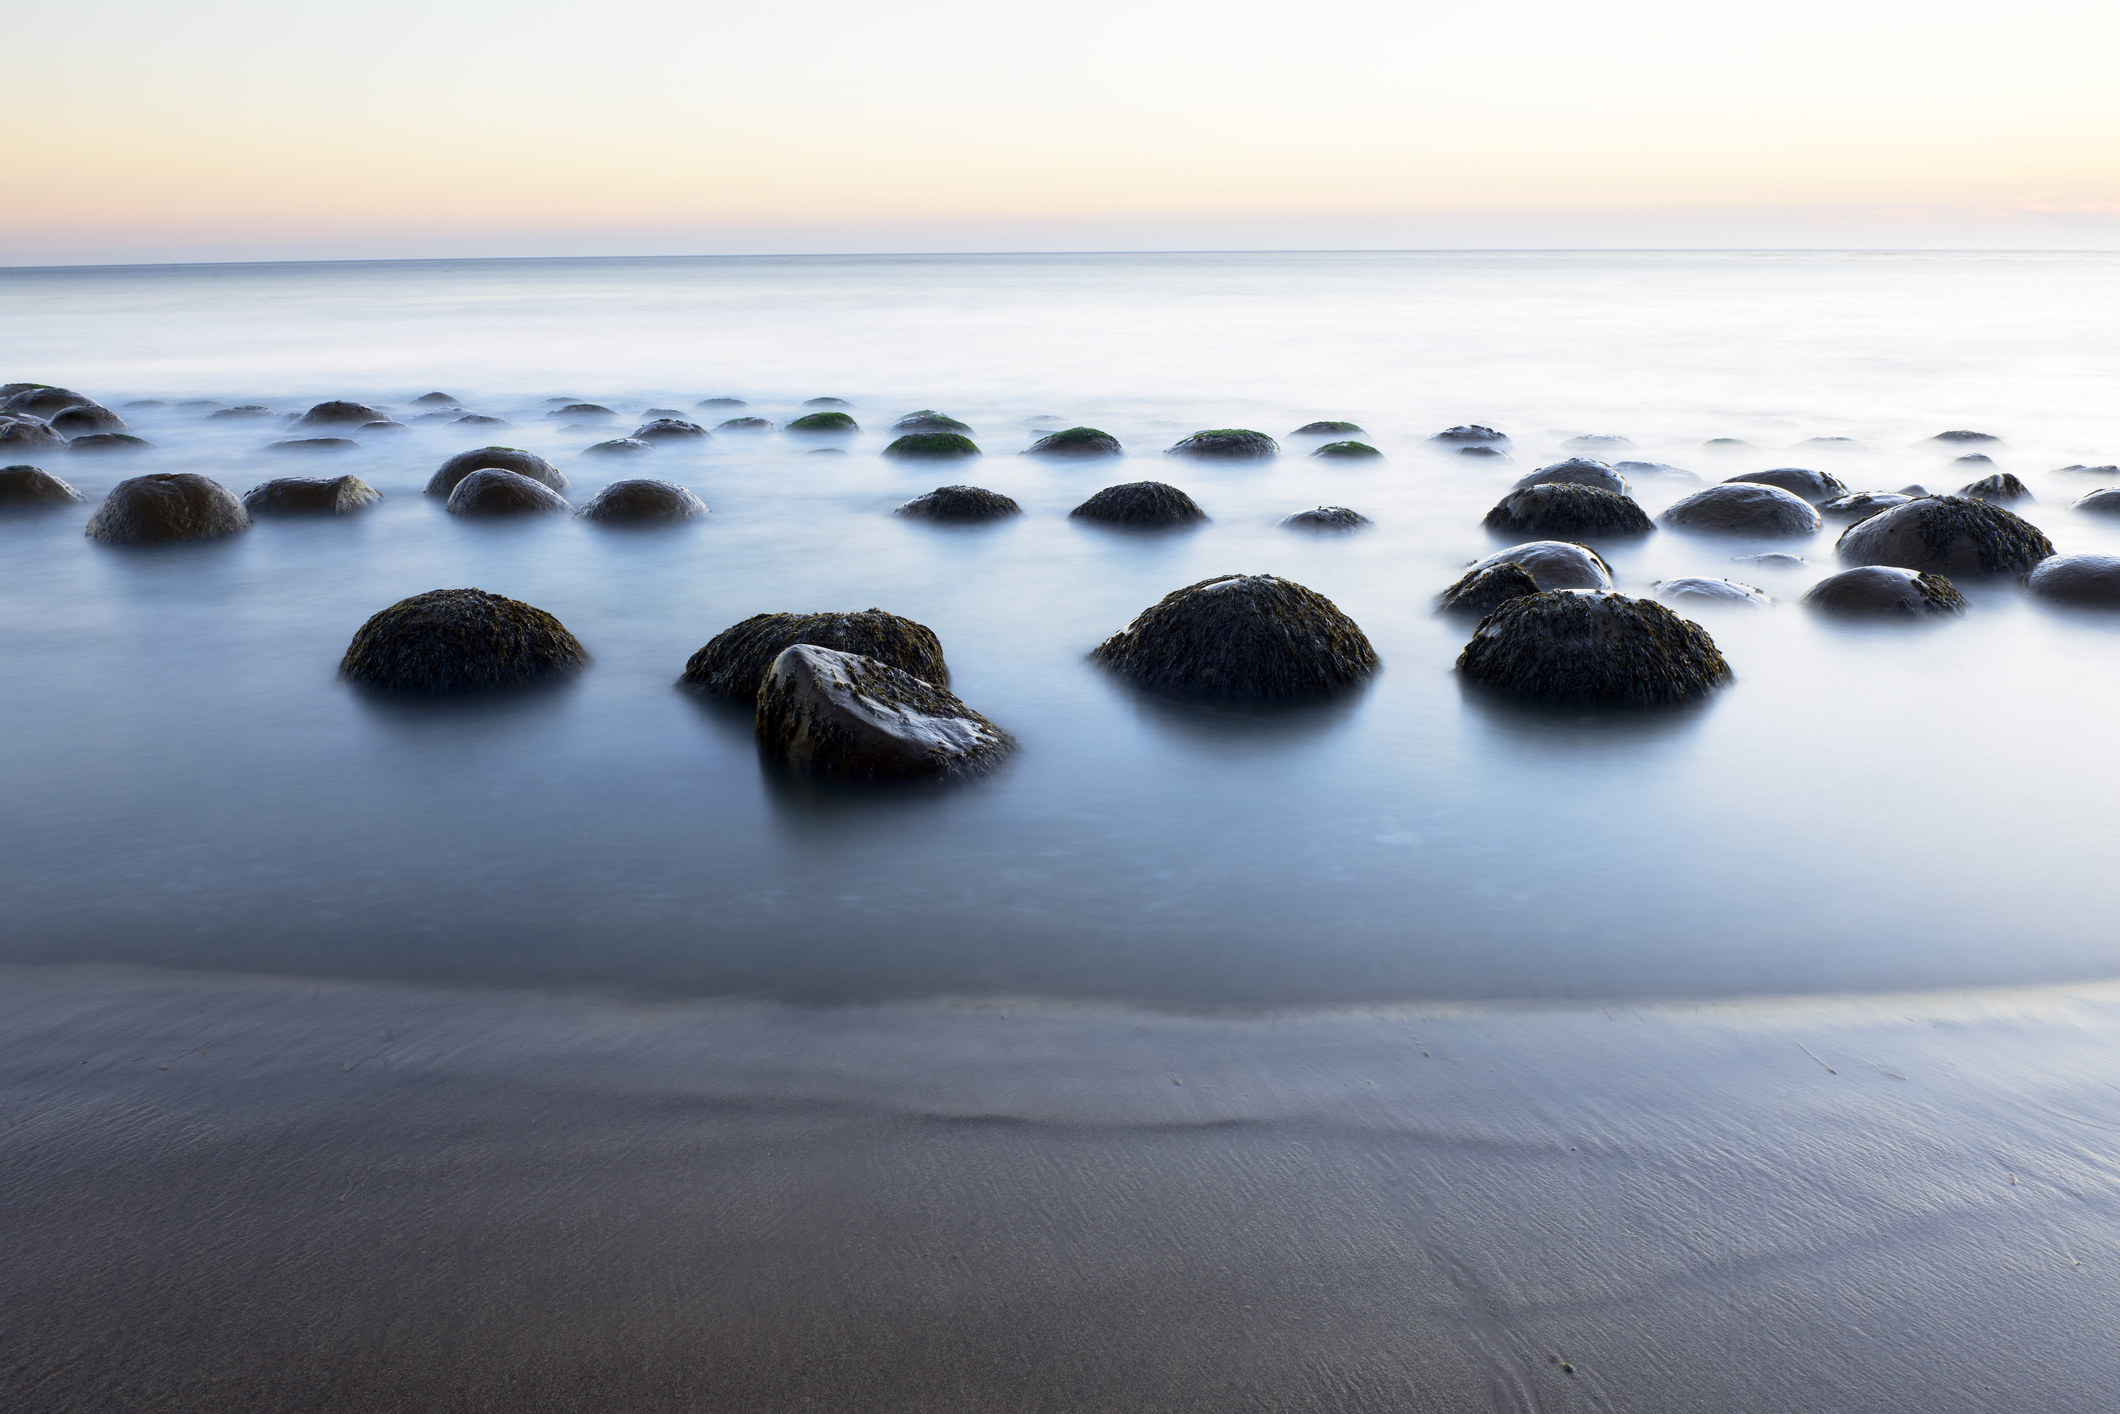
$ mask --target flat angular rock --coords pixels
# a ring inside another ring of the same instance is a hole
[[[1949,575],[2020,574],[2055,551],[2045,534],[2007,509],[1981,501],[1953,496],[1921,497],[1858,522],[1843,532],[1835,545],[1841,560],[1853,565],[1885,565]]]
[[[763,676],[778,655],[795,644],[810,644],[875,659],[937,686],[948,686],[949,673],[938,638],[927,626],[876,608],[855,612],[756,614],[719,633],[688,660],[679,685],[748,704],[755,700]]]
[[[88,522],[85,534],[103,543],[131,545],[211,540],[246,531],[252,523],[249,515],[233,493],[219,483],[196,473],[163,473],[127,479],[114,487]]]
[[[871,657],[800,643],[776,655],[757,693],[755,731],[762,753],[798,775],[821,780],[872,783],[972,776],[996,766],[1014,746],[1008,734],[945,689]]]
[[[1115,525],[1146,528],[1171,526],[1202,522],[1209,518],[1191,497],[1177,488],[1161,482],[1146,481],[1122,484],[1102,489],[1069,513],[1071,517]]]
[[[630,479],[612,483],[597,494],[577,512],[585,520],[607,524],[656,524],[676,522],[707,516],[709,508],[687,488],[654,479]]]
[[[454,455],[447,459],[428,481],[424,495],[447,498],[462,480],[474,471],[490,468],[513,472],[538,482],[559,493],[568,489],[568,479],[545,458],[521,449],[498,446],[486,446]]]
[[[445,509],[452,515],[478,517],[567,512],[572,509],[564,498],[544,484],[513,472],[485,467],[464,477],[448,497]]]
[[[1573,590],[1547,592],[1507,600],[1482,620],[1455,665],[1468,680],[1531,700],[1559,705],[1644,707],[1676,704],[1700,698],[1730,681],[1731,670],[1706,630],[1650,600]]]
[[[357,512],[381,501],[382,495],[362,479],[351,474],[335,478],[278,478],[255,487],[242,498],[244,507],[251,515],[343,515]]]
[[[1807,591],[1802,602],[1822,610],[1843,615],[1922,617],[1963,613],[1967,602],[1953,584],[1944,576],[1889,566],[1861,566],[1825,577]]]
[[[1278,700],[1320,696],[1344,689],[1374,673],[1378,660],[1372,646],[1357,624],[1321,593],[1274,575],[1226,575],[1200,581],[1166,595],[1093,651],[1092,657],[1142,688],[1175,696],[1235,700]]]
[[[1660,519],[1663,525],[1695,532],[1774,538],[1809,536],[1823,525],[1819,512],[1799,496],[1778,487],[1748,482],[1725,482],[1691,494],[1667,508]]]
[[[529,687],[571,677],[589,662],[582,646],[553,615],[534,606],[473,588],[431,591],[402,600],[370,617],[355,634],[339,669],[344,678],[374,690],[418,695],[445,696]]]

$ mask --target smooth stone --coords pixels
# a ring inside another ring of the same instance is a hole
[[[149,450],[153,444],[139,437],[124,433],[90,433],[74,437],[68,445],[69,452],[77,454],[128,454]]]
[[[669,408],[652,407],[645,410],[643,417],[650,420],[669,418],[684,420],[684,414],[682,410]]]
[[[899,436],[884,448],[882,456],[899,460],[948,460],[982,456],[981,449],[970,439],[956,432],[914,432]]]
[[[1021,506],[1010,497],[984,488],[961,485],[941,487],[898,506],[894,513],[904,517],[953,522],[980,522],[1021,515]]]
[[[472,413],[453,418],[453,425],[482,426],[502,426],[509,425],[506,419],[492,416]]]
[[[1206,521],[1209,517],[1188,494],[1166,483],[1145,481],[1105,487],[1070,512],[1070,517],[1116,525],[1138,527],[1161,527]]]
[[[519,601],[469,588],[431,591],[405,599],[371,616],[355,633],[339,669],[345,679],[380,691],[436,696],[525,688],[571,677],[587,664],[588,656],[576,638],[550,613]]]
[[[1978,500],[1949,496],[1919,498],[1856,523],[1840,534],[1836,547],[1842,561],[1855,565],[1887,565],[1948,575],[2021,573],[2056,552],[2045,534],[2006,509]]]
[[[351,439],[336,437],[322,437],[282,440],[270,443],[266,450],[275,452],[303,454],[343,452],[358,449],[359,444]]]
[[[129,430],[123,418],[109,409],[93,404],[84,404],[65,409],[54,415],[49,421],[53,430],[70,439],[90,434],[109,433],[123,433]]]
[[[1477,424],[1465,424],[1451,427],[1431,436],[1427,441],[1447,444],[1466,445],[1506,444],[1510,440],[1506,435],[1491,427]]]
[[[2089,492],[2074,502],[2072,508],[2078,511],[2102,515],[2120,515],[2120,487],[2104,487]]]
[[[123,480],[115,486],[88,521],[85,534],[103,543],[132,545],[216,539],[248,530],[252,520],[240,501],[223,485],[196,473],[160,473]]]
[[[1784,467],[1727,477],[1722,484],[1757,484],[1777,487],[1794,495],[1815,506],[1847,494],[1848,488],[1838,478],[1826,473],[1806,468]]]
[[[1896,567],[1871,565],[1841,571],[1816,582],[1803,596],[1804,603],[1829,612],[1849,614],[1922,616],[1962,614],[1967,604],[1960,591],[1944,576]]]
[[[1349,508],[1337,506],[1321,506],[1288,515],[1279,522],[1281,527],[1309,531],[1347,531],[1371,524],[1371,519]]]
[[[1732,451],[1750,448],[1751,444],[1743,439],[1724,437],[1710,439],[1702,444],[1704,450],[1725,451]]]
[[[1660,518],[1662,525],[1696,532],[1774,537],[1806,536],[1816,532],[1823,523],[1818,511],[1802,498],[1779,487],[1750,482],[1724,482],[1694,493],[1669,506]]]
[[[1899,488],[1898,494],[1904,495],[1910,498],[1920,498],[1931,494],[1926,488],[1919,484],[1911,484]]]
[[[1577,589],[1608,591],[1614,587],[1611,568],[1593,548],[1579,543],[1555,540],[1542,540],[1512,546],[1489,555],[1473,563],[1459,580],[1459,584],[1486,570],[1506,563],[1515,564],[1532,576],[1538,590]]]
[[[449,494],[445,508],[450,514],[471,517],[566,512],[572,509],[564,498],[543,483],[515,472],[484,467],[464,477]]]
[[[892,424],[892,430],[901,433],[969,433],[973,430],[968,424],[932,409],[924,409],[905,415]]]
[[[355,430],[360,433],[387,433],[402,432],[411,430],[406,424],[392,420],[384,420],[375,422],[363,424]]]
[[[1584,458],[1571,458],[1528,473],[1514,484],[1513,490],[1523,490],[1535,485],[1566,484],[1589,486],[1624,495],[1630,490],[1626,478],[1612,467],[1595,460]]]
[[[844,448],[838,447],[821,447],[808,450],[803,455],[810,456],[844,456],[848,454]]]
[[[259,485],[243,495],[243,506],[251,515],[343,515],[358,511],[381,501],[383,495],[359,477],[350,474],[334,478],[278,478]]]
[[[1765,552],[1732,556],[1732,563],[1745,563],[1774,568],[1787,568],[1805,565],[1808,561],[1801,556],[1783,552]]]
[[[710,436],[705,429],[680,417],[665,417],[646,422],[631,434],[631,439],[651,443],[663,441],[703,440]]]
[[[695,410],[701,410],[729,408],[738,408],[748,406],[745,400],[731,397],[711,397],[702,400],[695,404]]]
[[[1566,439],[1562,444],[1565,449],[1580,451],[1613,451],[1630,449],[1636,445],[1627,437],[1609,434],[1584,434]]]
[[[611,483],[580,508],[578,514],[583,519],[606,524],[646,524],[675,522],[706,516],[709,508],[689,489],[671,483],[649,479],[630,479]]]
[[[1679,602],[1740,604],[1755,607],[1765,606],[1772,602],[1771,597],[1756,587],[1722,578],[1688,576],[1656,581],[1651,586],[1662,600]]]
[[[431,391],[412,400],[413,404],[419,406],[435,406],[452,407],[460,405],[461,400],[440,391]]]
[[[1655,525],[1637,503],[1624,494],[1605,489],[1571,483],[1548,483],[1511,491],[1485,516],[1483,524],[1492,532],[1550,538],[1596,535],[1605,536],[1631,536],[1649,534]]]
[[[1706,695],[1731,680],[1731,670],[1706,630],[1655,602],[1611,593],[1563,590],[1509,599],[1484,618],[1456,661],[1456,669],[1470,681],[1528,699],[1557,705],[1654,706],[1677,704]]]
[[[948,686],[950,675],[939,640],[930,627],[874,607],[859,612],[758,613],[719,633],[689,658],[678,685],[748,704],[755,702],[764,676],[780,653],[797,644],[809,644],[875,659],[936,686]]]
[[[1537,583],[1523,567],[1514,563],[1503,563],[1473,570],[1453,584],[1439,597],[1438,608],[1443,612],[1483,618],[1507,601],[1541,592]]]
[[[2053,603],[2102,608],[2120,608],[2120,557],[2101,554],[2077,554],[2051,557],[2034,567],[2026,577],[2027,588],[2035,596]]]
[[[1508,454],[1497,446],[1485,445],[1466,445],[1456,448],[1457,455],[1465,457],[1506,459]]]
[[[1084,426],[1077,426],[1053,432],[1038,438],[1026,451],[1026,455],[1057,458],[1082,459],[1116,457],[1123,455],[1123,448],[1118,439],[1101,430]]]
[[[1982,469],[1996,466],[1994,459],[1986,454],[1976,453],[1955,458],[1949,465],[1971,469]]]
[[[821,396],[808,399],[803,402],[801,406],[816,408],[847,408],[853,406],[850,402],[841,398],[830,396]]]
[[[631,438],[603,440],[584,449],[584,455],[603,456],[627,456],[650,452],[654,449],[649,443]]]
[[[724,420],[713,429],[717,433],[760,433],[774,431],[776,425],[771,420],[759,417],[744,416]]]
[[[122,407],[127,410],[141,410],[168,407],[169,403],[164,400],[150,399],[134,399],[124,403]]]
[[[410,420],[415,424],[423,424],[445,422],[459,422],[465,414],[459,409],[448,410],[418,414]]]
[[[1143,689],[1175,696],[1233,700],[1276,700],[1323,696],[1345,688],[1373,674],[1379,659],[1357,624],[1324,596],[1300,584],[1274,575],[1224,575],[1196,582],[1165,596],[1094,650],[1091,657]]]
[[[1975,431],[1961,430],[1949,430],[1938,434],[1929,440],[1954,444],[1999,444],[2001,439],[1993,435]]]
[[[1278,455],[1279,445],[1272,437],[1254,430],[1237,428],[1220,428],[1200,431],[1183,438],[1165,451],[1167,455],[1210,460],[1264,460]]]
[[[1818,508],[1823,518],[1845,523],[1858,521],[1898,505],[1905,504],[1916,497],[1902,492],[1855,492],[1827,501]]]
[[[295,424],[302,427],[318,427],[348,425],[354,426],[387,419],[387,414],[377,409],[353,401],[329,401],[312,406]]]
[[[487,446],[452,455],[440,466],[427,483],[423,493],[429,496],[448,497],[465,477],[478,470],[492,468],[513,472],[539,482],[557,492],[568,490],[568,480],[551,462],[536,454],[522,449],[499,446]]]
[[[1007,733],[942,687],[870,657],[810,644],[795,644],[774,658],[757,692],[755,732],[762,754],[798,775],[822,780],[879,783],[928,778],[961,778],[993,768],[1014,745]]]
[[[25,415],[19,416],[0,416],[0,450],[35,450],[65,446],[66,439],[53,429],[42,419]]]
[[[67,409],[79,406],[94,406],[94,400],[72,390],[48,385],[10,385],[19,389],[0,403],[0,412],[34,417],[48,422]]]
[[[53,506],[83,502],[86,498],[68,483],[36,466],[26,465],[0,466],[0,507],[17,508]]]
[[[1692,471],[1665,463],[1631,460],[1612,463],[1613,470],[1628,478],[1639,479],[1644,478],[1674,480],[1699,485],[1703,479]]]
[[[271,408],[261,405],[241,405],[221,408],[208,414],[207,420],[253,420],[275,416]]]
[[[1796,445],[1799,448],[1817,448],[1825,450],[1862,450],[1862,445],[1854,439],[1843,436],[1820,436],[1810,438]]]
[[[1336,438],[1352,437],[1357,438],[1368,435],[1360,425],[1347,421],[1321,420],[1306,424],[1292,432],[1290,436],[1302,436]]]
[[[854,419],[847,412],[825,411],[800,416],[786,424],[784,430],[791,433],[806,435],[853,433],[860,430]]]
[[[556,418],[563,417],[601,419],[616,416],[615,410],[595,403],[579,402],[561,406],[550,411],[545,415]]]
[[[2006,504],[2035,499],[2030,490],[2016,475],[2005,472],[1998,472],[1960,488],[1958,495],[1998,504]]]
[[[1355,440],[1342,440],[1323,444],[1315,449],[1310,455],[1314,458],[1333,460],[1363,460],[1381,458],[1382,453],[1372,445]],[[1492,451],[1484,448],[1477,450]]]
[[[2057,473],[2090,474],[2110,478],[2120,479],[2120,465],[2098,465],[2072,464],[2057,469]]]

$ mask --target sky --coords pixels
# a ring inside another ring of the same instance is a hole
[[[8,82],[9,171],[0,185],[0,263],[822,251],[1327,248],[1836,247],[2120,248],[2120,4],[2110,0],[1785,0],[1757,7],[1701,0],[1309,0],[1079,0],[1066,6],[946,0],[759,6],[653,0],[424,0],[324,6],[305,0],[71,0],[60,35],[19,51]]]

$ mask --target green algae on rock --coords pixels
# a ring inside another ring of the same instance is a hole
[[[785,431],[800,434],[831,434],[859,432],[859,426],[850,415],[843,412],[827,411],[813,413],[798,417],[785,425]]]
[[[969,438],[955,432],[916,432],[899,436],[886,446],[883,452],[884,457],[902,460],[946,460],[983,456],[980,448]]]
[[[968,424],[933,409],[922,409],[900,418],[892,425],[892,430],[902,433],[925,432],[942,432],[969,433],[973,430]]]
[[[1657,603],[1616,594],[1561,590],[1508,599],[1481,620],[1455,666],[1470,681],[1532,700],[1559,705],[1661,706],[1697,699],[1728,682],[1733,675],[1707,631]]]
[[[1122,456],[1123,448],[1118,439],[1101,430],[1084,426],[1078,426],[1043,435],[1028,448],[1024,454],[1045,457],[1089,459]]]
[[[752,616],[719,633],[688,659],[679,685],[748,704],[755,699],[763,676],[777,656],[795,644],[808,644],[873,658],[937,686],[948,686],[949,672],[938,637],[924,625],[874,607],[860,612],[765,613]]]
[[[473,588],[431,591],[402,600],[370,617],[356,632],[340,665],[341,677],[375,690],[418,695],[443,696],[528,687],[572,676],[588,663],[588,654],[555,616],[534,606]]]
[[[1357,440],[1341,440],[1326,443],[1316,448],[1310,455],[1315,458],[1330,459],[1347,459],[1354,460],[1380,458],[1383,454],[1373,446]]]
[[[1291,436],[1358,437],[1367,435],[1364,428],[1354,422],[1334,420],[1318,420],[1295,429]]]
[[[1326,695],[1348,687],[1372,674],[1379,663],[1374,649],[1357,624],[1326,597],[1302,585],[1275,575],[1225,575],[1203,580],[1169,593],[1092,651],[1091,657],[1144,689],[1179,697],[1238,700],[1286,700]]]

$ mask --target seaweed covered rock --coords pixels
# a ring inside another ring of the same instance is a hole
[[[1021,507],[1010,497],[984,488],[953,484],[939,488],[896,507],[895,514],[912,518],[953,522],[980,522],[1021,515]]]
[[[131,545],[217,539],[249,529],[252,520],[239,500],[223,485],[196,473],[162,473],[127,479],[113,488],[86,525],[86,535],[103,543]]]
[[[1481,621],[1455,666],[1470,681],[1536,701],[1567,705],[1657,706],[1680,703],[1701,697],[1731,680],[1731,670],[1706,630],[1654,602],[1615,594],[1565,590],[1508,599]]]
[[[871,783],[970,776],[995,766],[1014,745],[1008,734],[943,688],[868,656],[800,643],[783,650],[772,662],[757,691],[755,734],[763,755],[801,776],[822,780]]]
[[[1446,589],[1440,597],[1438,607],[1442,612],[1482,618],[1508,600],[1541,592],[1541,587],[1533,576],[1521,566],[1511,561],[1497,564],[1475,567]]]
[[[1123,456],[1123,447],[1117,438],[1101,430],[1084,426],[1078,426],[1040,436],[1026,451],[1026,455],[1045,457],[1083,459]]]
[[[0,508],[24,508],[62,505],[82,502],[85,498],[67,482],[35,466],[27,465],[0,466]]]
[[[1321,696],[1345,688],[1373,673],[1379,660],[1360,628],[1327,598],[1300,584],[1272,575],[1223,575],[1169,593],[1096,648],[1091,656],[1144,689],[1177,696],[1214,699],[1273,700]]]
[[[73,438],[68,444],[69,453],[88,455],[125,455],[149,450],[153,444],[135,435],[124,433],[88,433]]]
[[[1842,533],[1836,547],[1841,558],[1852,565],[1885,565],[1952,575],[2020,574],[2056,552],[2045,534],[2005,508],[1969,498],[1944,496],[1919,498],[1856,523]]]
[[[601,457],[618,456],[632,456],[650,452],[654,449],[649,443],[632,438],[622,438],[602,441],[585,448],[583,454]]]
[[[356,450],[360,444],[351,439],[340,437],[315,437],[308,438],[285,439],[268,444],[267,450],[279,454],[295,455],[328,454]]]
[[[1279,453],[1279,444],[1267,434],[1248,429],[1224,428],[1199,431],[1180,440],[1167,450],[1168,455],[1211,460],[1260,460],[1272,458]]]
[[[2073,509],[2091,514],[2120,516],[2120,487],[2104,487],[2089,492],[2073,503]]]
[[[1596,460],[1584,458],[1571,458],[1530,472],[1515,483],[1514,489],[1521,490],[1537,485],[1568,484],[1594,487],[1624,495],[1630,490],[1626,478],[1612,467]]]
[[[1850,493],[1828,501],[1817,508],[1823,518],[1843,523],[1852,523],[1908,502],[1915,497],[1901,492],[1880,492],[1867,491]]]
[[[473,588],[430,591],[402,600],[370,617],[355,634],[340,666],[341,677],[373,689],[395,693],[440,696],[529,687],[573,676],[589,659],[582,646],[555,616],[534,606]]]
[[[947,460],[982,456],[980,448],[969,438],[954,432],[914,432],[899,436],[884,448],[883,455],[889,458],[903,460]]]
[[[19,451],[39,450],[60,447],[67,440],[43,420],[33,415],[0,415],[0,450]]]
[[[1371,524],[1370,519],[1347,507],[1335,506],[1321,506],[1287,515],[1278,523],[1285,528],[1309,531],[1347,531]]]
[[[49,421],[53,430],[70,439],[87,434],[106,433],[126,433],[129,429],[124,419],[112,410],[93,404],[82,404],[67,408],[53,415]]]
[[[1208,517],[1190,496],[1177,488],[1161,482],[1144,481],[1105,487],[1070,512],[1071,517],[1109,524],[1136,527],[1162,527],[1206,521]]]
[[[354,513],[382,501],[382,495],[362,479],[350,474],[334,478],[277,478],[255,487],[243,496],[243,506],[252,515],[341,515]]]
[[[424,495],[447,498],[462,480],[475,471],[489,468],[512,472],[538,482],[559,493],[568,489],[568,479],[545,458],[521,449],[498,446],[486,446],[454,455],[447,459],[428,481]]]
[[[447,498],[446,509],[452,515],[478,517],[565,512],[571,508],[559,494],[540,482],[514,472],[484,467],[465,476]]]
[[[309,428],[336,426],[354,426],[386,419],[386,414],[374,408],[356,402],[335,400],[314,405],[296,422],[295,426]]]
[[[1824,611],[1845,615],[1922,616],[1960,614],[1967,602],[1950,580],[1940,575],[1902,568],[1873,565],[1845,570],[1822,579],[1806,592],[1802,602]]]
[[[1380,458],[1383,454],[1372,445],[1357,440],[1341,440],[1326,443],[1318,447],[1311,453],[1311,457],[1333,460],[1343,459],[1358,460]]]
[[[1701,604],[1707,603],[1740,605],[1759,607],[1772,603],[1770,596],[1756,587],[1723,578],[1690,576],[1655,581],[1652,587],[1660,599],[1673,602]]]
[[[751,416],[741,416],[724,420],[713,429],[718,433],[763,433],[775,430],[776,424],[766,418]]]
[[[1500,533],[1549,537],[1592,536],[1632,536],[1650,533],[1655,527],[1645,512],[1630,497],[1614,491],[1570,483],[1548,483],[1511,491],[1488,514],[1482,523],[1489,529]]]
[[[1545,540],[1512,546],[1492,554],[1474,563],[1460,580],[1460,585],[1485,570],[1506,563],[1516,564],[1530,574],[1540,590],[1571,589],[1609,590],[1614,586],[1610,567],[1594,549],[1576,542]]]
[[[1366,436],[1366,431],[1359,425],[1349,421],[1322,420],[1314,421],[1296,429],[1291,435],[1334,438]]]
[[[901,433],[969,433],[973,430],[968,424],[932,409],[922,409],[900,418],[893,425],[892,430]]]
[[[9,385],[17,389],[0,404],[0,411],[48,421],[71,407],[95,405],[93,400],[75,391],[50,385],[32,384],[28,385]]]
[[[708,507],[687,488],[654,479],[629,479],[611,483],[584,504],[578,513],[583,519],[606,524],[659,524],[677,522],[707,515]]]
[[[755,700],[765,673],[780,654],[796,644],[807,644],[874,659],[936,686],[948,686],[949,673],[938,638],[927,626],[876,608],[855,612],[756,614],[719,633],[688,659],[679,685],[748,704]]]
[[[859,426],[851,416],[843,412],[826,411],[813,413],[798,417],[787,423],[784,430],[799,435],[841,434],[859,432]]]
[[[1663,525],[1695,532],[1781,538],[1815,534],[1823,522],[1819,512],[1801,497],[1778,487],[1749,482],[1725,482],[1686,496],[1666,509],[1660,519]]]
[[[1828,473],[1805,468],[1782,467],[1725,478],[1725,484],[1758,484],[1778,487],[1815,506],[1847,494],[1847,487],[1837,478]]]
[[[1959,490],[1958,495],[1997,504],[2006,504],[2035,499],[2030,490],[2021,479],[2010,473],[1999,472],[1970,483]]]
[[[2026,577],[2026,586],[2033,595],[2049,602],[2107,609],[2120,608],[2120,557],[2099,553],[2048,557],[2033,568]]]
[[[666,441],[704,440],[710,436],[705,429],[692,422],[676,417],[665,417],[648,421],[636,429],[631,435],[631,439],[651,444]]]
[[[1450,427],[1430,437],[1428,441],[1453,446],[1466,446],[1470,445],[1495,446],[1508,443],[1510,439],[1504,434],[1489,426],[1473,424]]]

